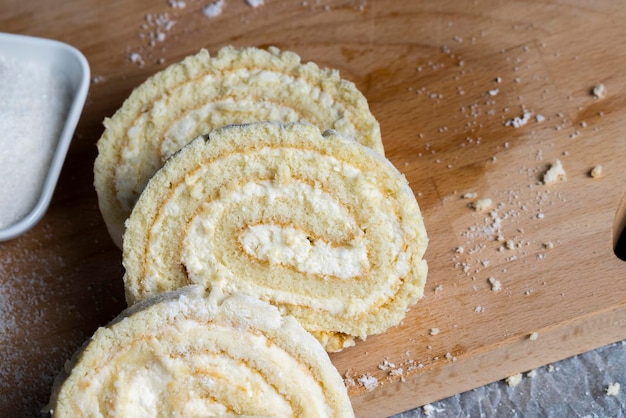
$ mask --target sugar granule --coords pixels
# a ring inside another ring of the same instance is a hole
[[[0,118],[0,204],[0,228],[7,227],[22,219],[33,209],[39,198],[69,107],[70,101],[70,88],[68,80],[56,73],[48,66],[32,61],[0,55]]]

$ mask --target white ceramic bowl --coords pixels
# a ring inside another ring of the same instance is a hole
[[[66,78],[65,83],[68,87],[70,101],[68,110],[46,174],[41,191],[33,207],[26,215],[6,227],[0,227],[0,241],[12,239],[22,234],[39,222],[48,208],[72,138],[83,108],[89,87],[90,75],[90,69],[87,61],[80,51],[69,45],[58,41],[15,34],[0,33],[0,56],[17,61],[32,62],[50,69],[53,73]],[[10,152],[5,149],[1,152]]]

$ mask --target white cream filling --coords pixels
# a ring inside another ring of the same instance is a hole
[[[203,211],[191,221],[187,234],[184,239],[181,259],[193,283],[205,285],[209,283],[226,283],[232,291],[241,291],[245,293],[268,297],[276,301],[300,304],[337,313],[346,310],[346,302],[342,297],[329,298],[323,301],[286,290],[273,290],[257,287],[249,282],[233,281],[233,275],[225,261],[218,259],[213,247],[220,244],[215,238],[215,230],[228,208],[241,205],[251,198],[263,198],[270,204],[276,199],[297,200],[301,202],[307,201],[312,204],[316,213],[331,219],[351,230],[358,230],[354,220],[343,206],[338,203],[332,196],[303,182],[292,180],[287,185],[275,184],[271,181],[249,182],[239,189],[228,192],[219,199],[204,204]],[[348,245],[354,247],[354,251],[344,251],[351,259],[338,261],[333,269],[343,277],[353,277],[356,270],[369,268],[365,238],[356,238]],[[307,263],[296,264],[296,258],[285,255],[282,261],[304,273],[314,272],[322,274],[327,267],[322,265],[321,253],[323,249],[322,245]],[[247,229],[239,239],[248,243],[250,253],[262,259],[260,249],[254,250],[252,245],[254,240],[254,230]],[[257,235],[264,229],[269,232],[268,226],[256,229]],[[339,258],[340,254],[335,249],[334,257]],[[279,243],[275,242],[272,246],[276,250]],[[280,262],[275,257],[271,261]]]
[[[321,239],[311,240],[304,231],[293,227],[270,224],[262,224],[247,227],[239,237],[239,241],[248,254],[260,260],[268,261],[272,264],[285,264],[305,273],[329,275],[345,279],[355,277],[361,274],[368,268],[367,249],[362,239],[336,246]]]

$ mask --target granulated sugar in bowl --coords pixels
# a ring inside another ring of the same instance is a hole
[[[90,72],[87,60],[77,49],[64,43],[48,39],[12,34],[0,33],[0,242],[17,237],[32,227],[43,217],[49,205],[88,92]]]

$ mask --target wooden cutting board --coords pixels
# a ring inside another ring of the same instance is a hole
[[[626,222],[626,28],[626,8],[613,1],[477,2],[380,0],[317,0],[295,1],[268,0],[254,9],[241,0],[226,0],[221,14],[210,19],[201,12],[210,1],[186,0],[183,8],[166,1],[66,1],[5,0],[0,8],[0,30],[58,39],[78,47],[90,62],[93,78],[90,93],[49,212],[38,226],[20,238],[0,244],[0,329],[1,333],[0,412],[2,416],[35,415],[48,396],[54,375],[80,343],[124,308],[121,255],[108,236],[97,207],[91,172],[104,117],[112,115],[133,88],[153,73],[203,47],[214,53],[222,46],[275,46],[301,54],[303,60],[338,69],[362,90],[380,122],[388,158],[407,176],[422,208],[431,242],[426,255],[430,271],[424,299],[411,309],[402,325],[331,357],[346,379],[358,417],[386,416],[626,338],[626,263],[617,258],[613,250]],[[544,172],[559,158],[568,178],[551,185],[540,184]],[[480,213],[467,205],[479,198],[492,199],[492,209]],[[602,83],[606,89],[605,97],[594,97],[591,89]],[[589,171],[598,164],[604,168],[601,178],[590,178]],[[493,291],[489,276],[501,283],[501,291]],[[522,119],[519,127],[510,126],[515,117]],[[464,199],[466,193],[476,193],[476,198]]]

